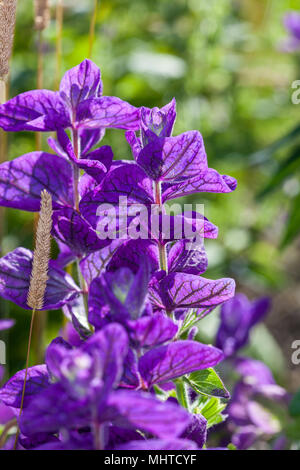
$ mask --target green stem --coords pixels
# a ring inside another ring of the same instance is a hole
[[[16,450],[20,431],[19,425],[22,412],[24,403],[25,392],[26,388],[27,375],[28,375],[29,360],[30,352],[33,327],[35,315],[36,310],[34,308],[32,311],[30,327],[28,342],[26,359],[25,374],[23,385],[21,401],[19,416],[19,421],[17,431],[15,438],[14,446],[14,450]]]
[[[190,405],[187,388],[187,385],[181,381],[177,381],[176,384],[176,393],[178,401],[183,407],[189,411],[190,411]]]

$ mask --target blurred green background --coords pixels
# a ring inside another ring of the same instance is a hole
[[[271,295],[274,304],[265,325],[257,327],[252,338],[251,354],[270,365],[278,380],[294,392],[300,385],[300,366],[291,364],[292,342],[300,337],[300,296],[299,245],[300,161],[300,107],[291,103],[292,82],[300,77],[300,62],[298,54],[285,54],[280,51],[280,43],[287,35],[282,24],[282,18],[286,11],[299,9],[299,2],[290,0],[100,0],[97,13],[94,45],[91,58],[101,69],[105,94],[118,96],[137,106],[160,107],[176,97],[178,117],[174,134],[197,128],[203,135],[210,167],[238,179],[238,188],[234,193],[226,195],[201,195],[186,200],[205,204],[205,215],[219,227],[219,239],[206,243],[209,257],[208,277],[233,277],[237,282],[237,291],[243,291],[252,298],[263,295]],[[18,5],[15,45],[11,67],[10,97],[36,87],[37,53],[37,34],[34,29],[32,0],[21,0]],[[87,57],[89,48],[89,32],[94,0],[65,0],[62,43],[63,51],[61,74]],[[1,304],[1,314],[18,319],[10,334],[7,375],[23,367],[30,315],[10,303]],[[2,249],[3,254],[19,246],[32,247],[33,214],[8,209],[5,214],[6,226]],[[56,33],[55,4],[53,0],[50,25],[44,33],[44,87],[53,89],[56,85],[55,62]],[[8,160],[35,149],[35,138],[31,133],[8,134]],[[102,143],[112,146],[116,158],[132,158],[123,131],[109,130]],[[47,340],[56,336],[62,320],[61,312],[51,312],[48,316]],[[212,320],[203,321],[202,333],[211,340],[218,314],[212,314]],[[43,134],[43,148],[47,149],[46,136]]]

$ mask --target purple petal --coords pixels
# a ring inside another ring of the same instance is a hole
[[[226,175],[220,175],[215,169],[208,168],[207,170],[202,172],[196,176],[180,182],[172,182],[168,184],[163,184],[163,190],[162,199],[164,203],[168,200],[202,192],[223,193],[228,193],[236,189],[237,183],[235,179]]]
[[[140,318],[137,320],[128,322],[131,332],[130,336],[134,343],[141,347],[153,347],[157,345],[161,344],[172,339],[176,335],[178,328],[171,319],[161,314],[157,314],[152,316],[147,316]]]
[[[135,427],[155,435],[158,437],[166,439],[179,436],[189,424],[190,420],[189,414],[181,407],[172,403],[162,402],[148,394],[132,391],[118,391],[111,394],[108,401],[108,405],[115,409],[118,414],[121,415],[119,419],[131,424]],[[118,419],[116,414],[116,424],[118,424]]]
[[[165,346],[158,347],[149,351],[140,358],[139,363],[139,370],[144,382],[150,387],[155,383],[166,382],[191,372],[212,367],[219,363],[224,357],[222,351],[214,347],[206,345],[193,341],[184,340],[171,343]]]
[[[143,441],[139,440],[135,441],[131,441],[125,444],[115,447],[114,450],[195,450],[198,448],[195,442],[185,439],[164,439],[166,440],[160,439],[148,439],[150,440]]]
[[[267,410],[263,406],[258,403],[254,401],[249,401],[247,405],[247,409],[248,413],[250,419],[253,423],[261,432],[272,435],[278,433],[280,430],[280,426],[278,420]]]
[[[169,137],[162,139],[157,139],[144,147],[137,158],[137,163],[144,168],[146,172],[152,179],[157,180],[172,181],[175,179],[179,180],[190,178],[198,175],[200,171],[207,170],[207,159],[201,134],[197,131],[190,131],[175,137]]]
[[[133,130],[138,130],[139,126],[140,110],[126,102],[116,97],[110,96],[102,96],[104,97],[85,100],[80,103],[77,109],[77,127],[88,129],[103,128],[109,127]]]
[[[79,132],[80,141],[81,145],[81,154],[83,157],[104,137],[105,133],[105,129],[80,129]]]
[[[172,101],[160,109],[156,107],[151,109],[143,107],[141,109],[141,126],[142,138],[144,146],[152,140],[155,140],[155,137],[167,137],[171,136],[176,117],[176,102],[174,97]]]
[[[102,93],[102,84],[100,76],[100,69],[91,61],[86,58],[83,62],[66,72],[61,81],[60,86],[60,95],[73,112],[75,111],[80,102],[89,98],[100,97]]]
[[[65,160],[58,156],[42,152],[33,152],[24,155],[14,160],[5,162],[0,165],[0,205],[13,208],[31,211],[40,211],[40,195],[42,190],[45,189],[52,195],[54,208],[58,208],[62,205],[73,206],[73,181],[71,165]]]
[[[172,246],[168,254],[168,260],[169,272],[182,272],[192,274],[199,275],[205,272],[208,265],[208,261],[206,253],[204,247],[203,243],[199,243],[198,247],[193,249],[189,249],[189,242],[184,240],[179,240]]]
[[[86,193],[80,203],[80,210],[83,216],[95,227],[101,215],[99,212],[99,206],[103,204],[109,204],[115,206],[120,205],[120,198],[126,198],[126,202],[127,206],[123,207],[127,214],[128,206],[139,203],[148,205],[153,203],[153,190],[152,183],[142,169],[134,163],[125,163],[110,171],[99,186],[93,191]]]
[[[109,388],[117,386],[121,378],[123,371],[123,362],[128,353],[128,337],[124,328],[120,324],[114,323],[107,326],[102,330],[91,336],[82,346],[82,351],[91,354],[101,371],[103,380],[105,384],[105,386]]]
[[[186,430],[182,435],[181,437],[187,439],[194,441],[195,441],[200,449],[202,448],[206,441],[207,435],[207,420],[200,414],[193,414],[192,417],[192,421]]]
[[[49,386],[49,377],[46,365],[39,365],[28,368],[28,370],[24,401],[24,408],[26,408],[32,399],[40,394],[42,390]],[[8,406],[15,408],[20,408],[23,387],[25,375],[25,370],[21,370],[14,375],[0,390],[0,399]]]
[[[89,402],[85,399],[80,400],[78,399],[74,400],[67,394],[59,382],[50,386],[39,394],[29,405],[22,414],[20,424],[21,431],[24,435],[29,436],[36,434],[38,432],[48,432],[55,433],[62,429],[66,429],[76,427],[82,427],[89,426],[91,418],[89,407]]]
[[[33,254],[31,251],[23,248],[17,248],[0,259],[0,296],[15,303],[25,309],[30,309],[27,305],[27,295],[28,291],[32,266]],[[56,266],[55,262],[50,261],[47,285],[44,301],[44,309],[56,309],[60,307],[77,295],[80,291],[70,276]]]
[[[131,271],[135,273],[139,270],[141,258],[141,252],[147,258],[150,264],[151,273],[159,269],[159,256],[158,247],[156,243],[150,240],[136,239],[138,240],[128,240],[122,243],[119,242],[119,247],[114,253],[107,267],[108,271],[115,271],[121,267],[128,267]]]
[[[70,123],[64,104],[61,99],[59,93],[47,90],[35,90],[23,93],[13,98],[0,106],[0,127],[7,131],[19,131],[23,130],[38,131],[53,131],[60,127],[68,127]]]
[[[119,385],[123,388],[138,389],[140,382],[140,375],[139,377],[137,358],[136,352],[131,349],[129,349],[128,353],[125,359],[123,367],[123,374]]]
[[[11,319],[3,319],[5,320],[0,320],[0,331],[6,330],[11,328],[15,324],[15,320]]]
[[[256,427],[252,425],[247,425],[249,426],[244,426],[240,428],[236,431],[232,437],[232,443],[236,446],[238,450],[245,450],[252,446],[253,444],[259,436],[259,431]]]

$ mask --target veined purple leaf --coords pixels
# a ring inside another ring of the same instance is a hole
[[[212,346],[210,346],[193,341],[186,340],[171,343],[165,346],[161,346],[151,350],[144,354],[139,360],[139,371],[144,382],[149,388],[156,383],[167,382],[195,371],[209,368],[214,366],[220,362],[224,357],[222,351]]]
[[[23,130],[36,131],[52,131],[62,127],[69,127],[70,123],[66,108],[60,97],[59,93],[47,90],[33,90],[21,94],[13,98],[0,106],[0,127],[7,131],[19,131]]]
[[[13,208],[31,211],[40,211],[40,193],[45,188],[52,196],[54,209],[63,206],[73,206],[73,190],[72,167],[66,160],[61,157],[55,155],[42,152],[33,152],[24,155],[14,160],[5,162],[0,165],[0,205]]]
[[[110,240],[101,240],[98,236],[95,230],[91,227],[89,223],[84,220],[77,211],[69,207],[67,207],[53,212],[53,225],[52,232],[53,236],[69,246],[73,252],[79,256],[97,251],[101,249],[110,243]]]
[[[148,432],[162,438],[170,438],[179,436],[189,424],[190,420],[189,414],[182,408],[170,402],[162,402],[158,400],[150,395],[134,391],[116,391],[110,395],[108,402],[107,416],[115,414],[115,424],[121,423],[126,421],[135,427]],[[116,411],[109,411],[109,406]]]
[[[0,296],[15,303],[25,309],[29,309],[27,302],[27,295],[29,287],[30,277],[32,268],[33,252],[24,248],[17,248],[0,259]],[[44,301],[44,309],[56,309],[62,306],[67,302],[79,294],[80,290],[69,275],[57,267],[56,263],[50,260],[47,286]]]
[[[202,192],[227,193],[236,190],[237,183],[235,179],[226,175],[221,175],[214,169],[209,168],[201,172],[197,175],[184,181],[178,182],[172,182],[163,184],[162,191],[162,198],[163,202],[176,198],[184,197],[188,195]]]
[[[199,275],[206,271],[208,265],[208,261],[202,240],[200,243],[191,245],[191,241],[182,240],[178,240],[170,249],[168,255],[168,260],[169,272],[182,272],[192,274]]]
[[[108,172],[101,184],[94,190],[86,193],[80,202],[80,210],[83,215],[95,228],[102,212],[99,213],[99,206],[108,204],[114,206],[124,206],[124,211],[127,213],[128,206],[134,205],[140,203],[147,205],[153,203],[153,189],[151,181],[140,167],[134,163],[124,163]],[[104,211],[104,206],[102,206]]]
[[[94,98],[88,99],[80,103],[77,108],[76,123],[77,127],[80,128],[90,129],[111,127],[132,130],[138,130],[139,128],[140,109],[135,107],[124,101],[114,96],[104,96],[99,98]]]
[[[176,308],[195,307],[201,308],[205,307],[209,308],[220,304],[233,297],[235,289],[235,283],[233,279],[228,278],[224,278],[217,280],[212,280],[197,276],[197,275],[181,273],[171,273],[159,282],[159,289],[165,306],[167,310],[172,310]]]
[[[81,154],[83,157],[104,137],[105,133],[105,129],[80,129],[79,132],[80,141],[81,145]]]
[[[113,240],[111,244],[95,252],[90,254],[84,258],[80,262],[80,266],[81,272],[88,286],[91,284],[92,280],[100,276],[104,271],[106,267],[120,246],[123,242],[123,240]],[[120,265],[118,268],[122,266]]]
[[[142,149],[137,159],[137,163],[142,166],[148,175],[154,180],[171,181],[178,180],[178,181],[197,176],[202,171],[207,170],[207,159],[201,134],[197,131],[189,131],[176,137],[158,138],[151,142]]]
[[[33,397],[37,396],[41,391],[49,386],[49,377],[46,365],[39,365],[28,368],[28,370],[24,401],[24,408],[26,408]],[[20,408],[23,387],[25,375],[25,370],[21,370],[14,375],[0,390],[0,400],[8,406],[15,408]]]
[[[102,84],[100,76],[100,70],[91,60],[85,59],[83,62],[67,71],[63,77],[60,84],[60,95],[71,109],[75,111],[80,102],[87,99],[95,97],[100,97],[102,92]]]

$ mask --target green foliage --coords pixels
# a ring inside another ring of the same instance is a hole
[[[214,397],[206,397],[202,396],[204,397],[199,399],[198,409],[194,410],[197,412],[198,411],[206,418],[207,422],[207,427],[208,429],[213,426],[222,422],[225,420],[226,416],[222,413],[226,407],[226,403],[223,403],[221,399]]]
[[[210,369],[200,370],[192,373],[185,379],[189,386],[198,393],[206,395],[211,396],[227,399],[231,396],[228,391],[225,387],[222,381],[216,372],[213,368],[208,368]]]
[[[293,397],[290,403],[289,408],[290,415],[293,417],[299,418],[300,420],[300,388],[298,391]]]

